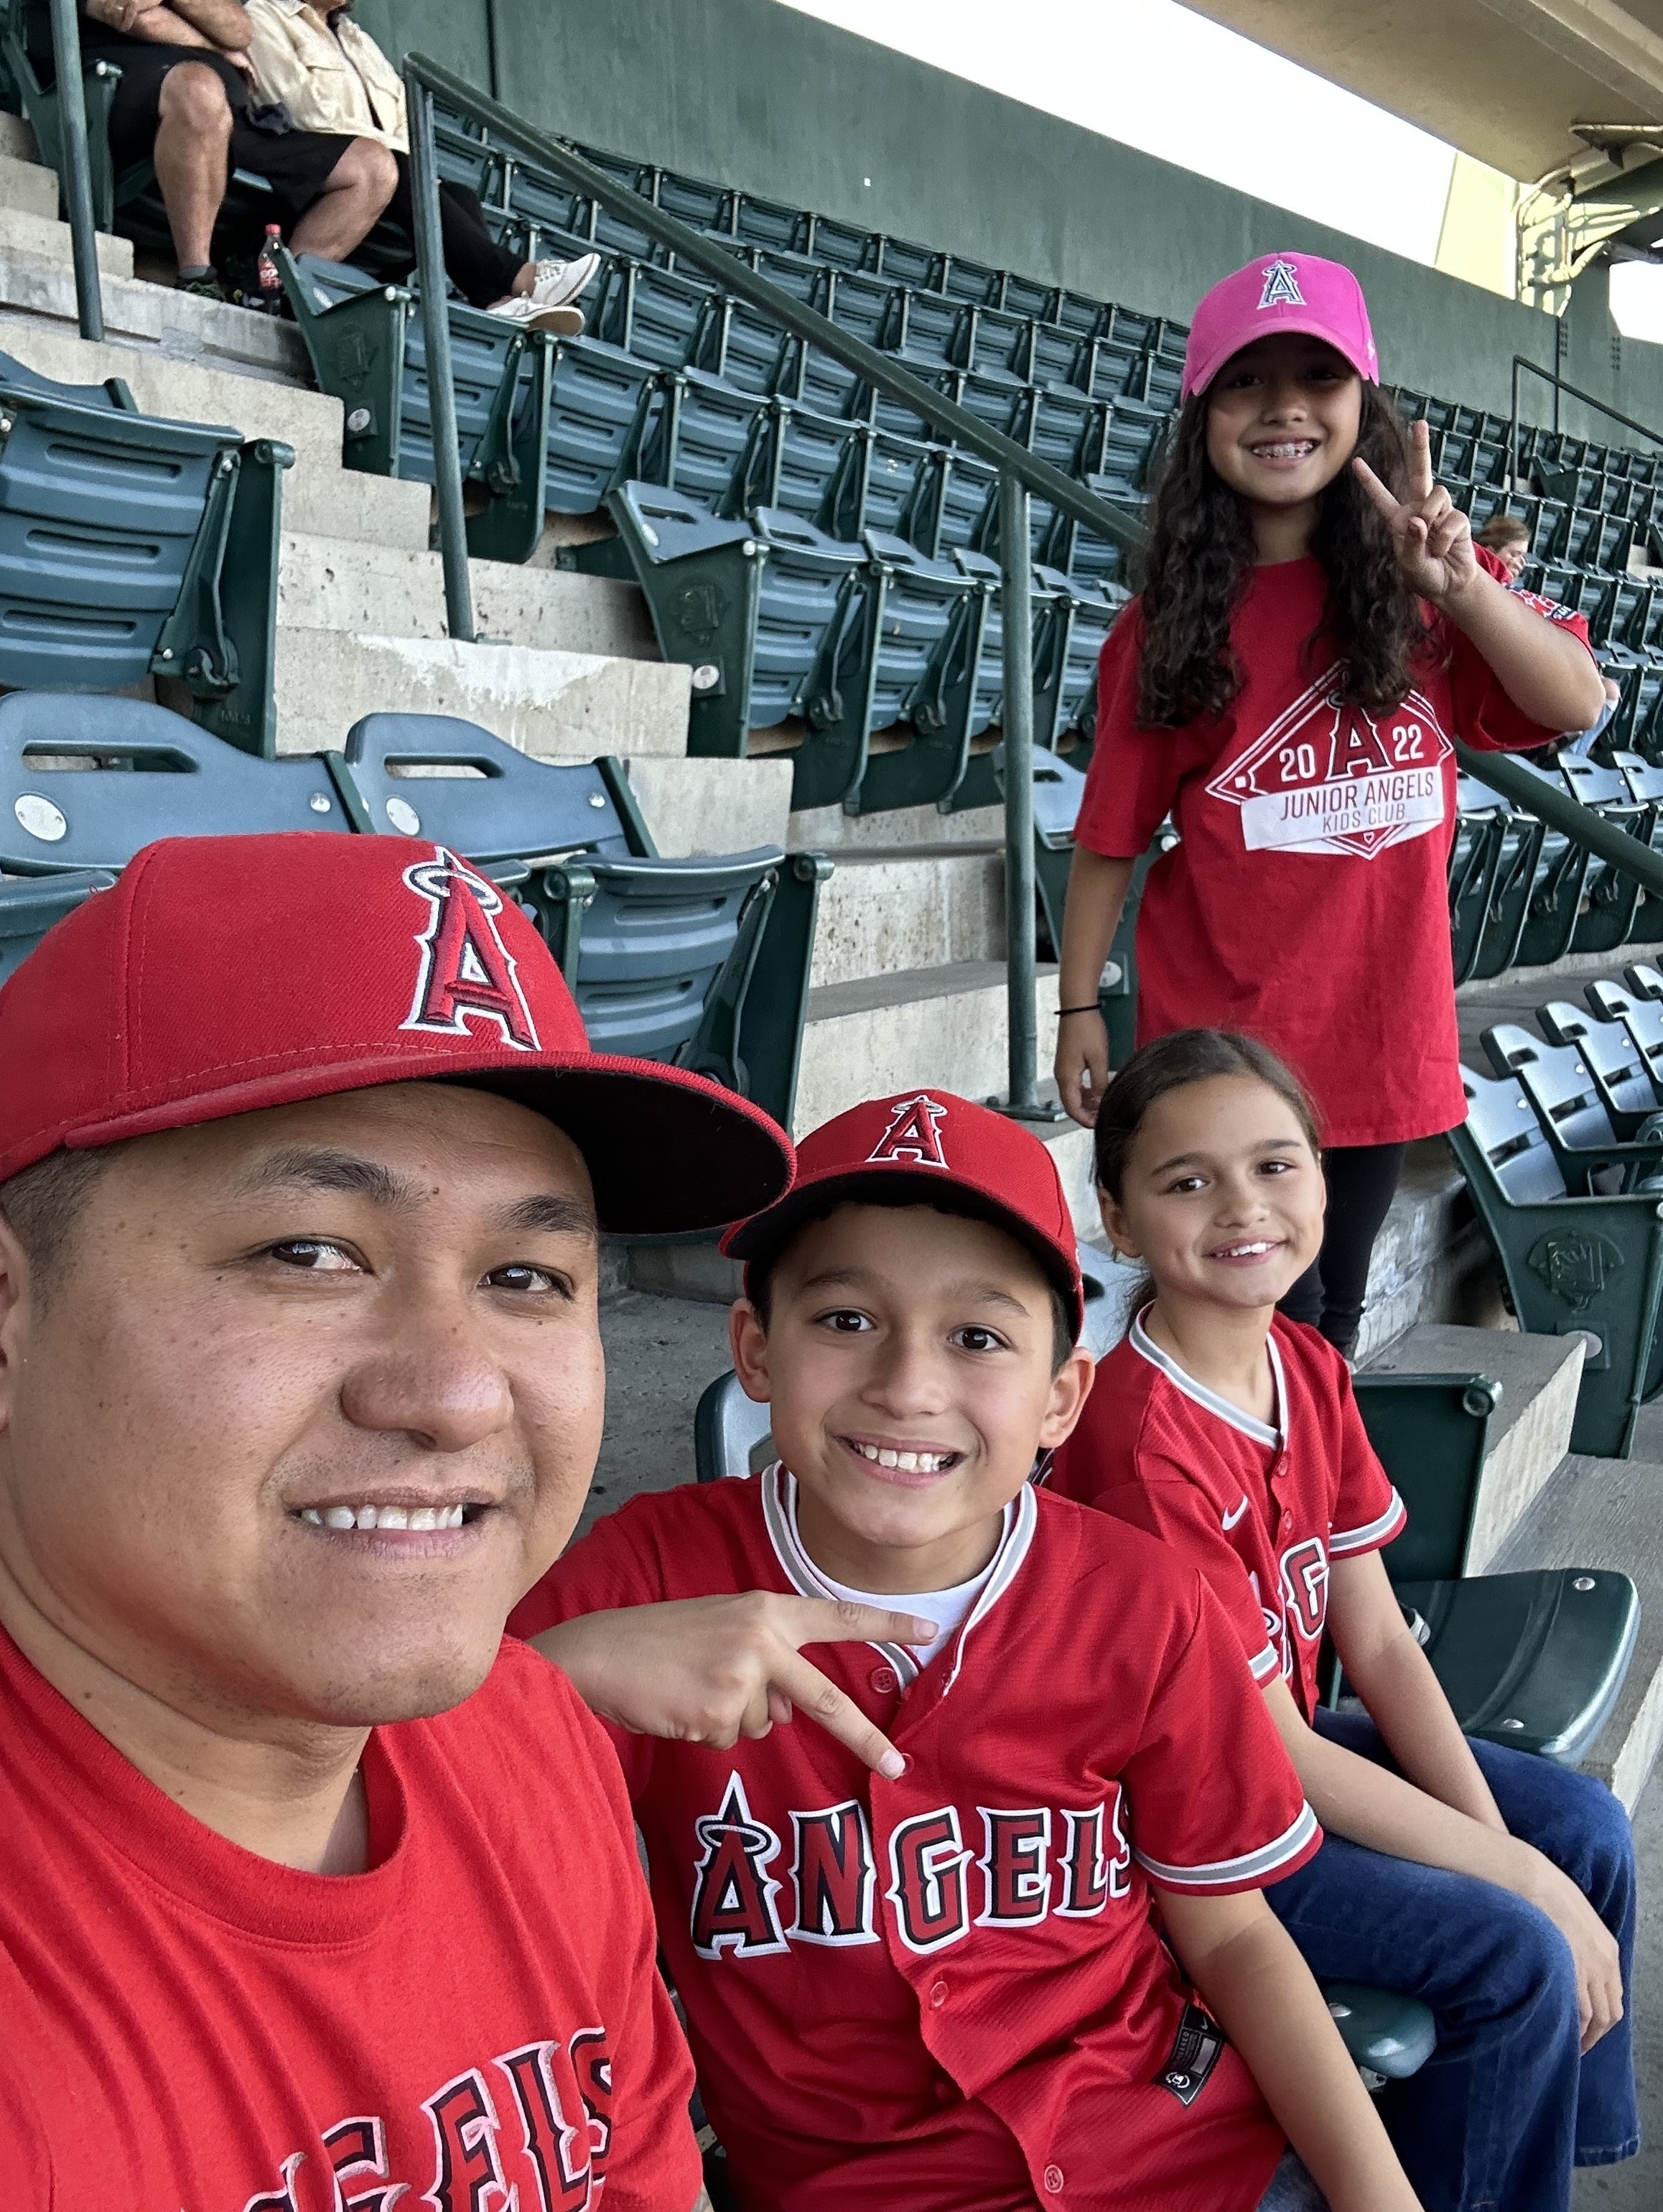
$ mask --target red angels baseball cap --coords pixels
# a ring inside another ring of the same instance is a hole
[[[63,1146],[81,1149],[342,1092],[418,1079],[463,1081],[503,1094],[544,1114],[574,1139],[588,1164],[602,1226],[626,1235],[709,1229],[756,1212],[790,1185],[790,1141],[764,1113],[712,1081],[656,1062],[595,1054],[555,960],[512,896],[443,845],[302,833],[167,839],[142,848],[117,881],[52,927],[0,990],[0,1181]]]
[[[1355,275],[1342,264],[1309,254],[1279,252],[1259,258],[1217,283],[1203,298],[1196,310],[1188,337],[1180,398],[1205,391],[1231,356],[1267,333],[1286,331],[1320,337],[1338,349],[1367,382],[1379,382],[1378,359],[1363,290]]]
[[[944,1091],[913,1090],[852,1107],[806,1137],[798,1149],[797,1177],[786,1195],[728,1232],[720,1249],[747,1263],[747,1286],[751,1263],[774,1257],[801,1225],[841,1200],[894,1201],[929,1204],[950,1189],[954,1209],[982,1217],[1004,1228],[1032,1252],[1064,1298],[1076,1340],[1083,1322],[1083,1295],[1074,1226],[1057,1170],[1047,1146],[1030,1130],[1004,1115]]]

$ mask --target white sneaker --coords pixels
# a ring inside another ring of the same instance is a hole
[[[540,302],[532,295],[510,295],[494,303],[487,309],[487,313],[531,330],[551,331],[561,336],[579,336],[585,328],[585,317],[580,309],[567,306],[552,306]]]
[[[535,264],[536,276],[530,297],[543,307],[558,307],[572,302],[586,289],[601,267],[601,256],[592,252],[572,260],[545,259]]]

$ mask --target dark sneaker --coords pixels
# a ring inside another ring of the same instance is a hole
[[[226,301],[228,296],[215,270],[211,267],[179,270],[175,289],[191,295],[222,302]]]

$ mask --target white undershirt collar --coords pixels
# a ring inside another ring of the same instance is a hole
[[[1150,1308],[1146,1306],[1133,1320],[1129,1336],[1133,1350],[1157,1368],[1180,1393],[1228,1425],[1267,1449],[1281,1449],[1285,1435],[1287,1403],[1284,1376],[1274,1333],[1267,1338],[1276,1411],[1276,1425],[1268,1426],[1193,1378],[1149,1335],[1143,1323]]]

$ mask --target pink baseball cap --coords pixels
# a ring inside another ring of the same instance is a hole
[[[1205,391],[1220,369],[1235,354],[1266,333],[1293,332],[1322,338],[1338,350],[1367,382],[1379,381],[1378,359],[1364,297],[1355,274],[1342,264],[1307,253],[1278,252],[1258,258],[1212,287],[1196,308],[1187,348],[1180,397]]]

